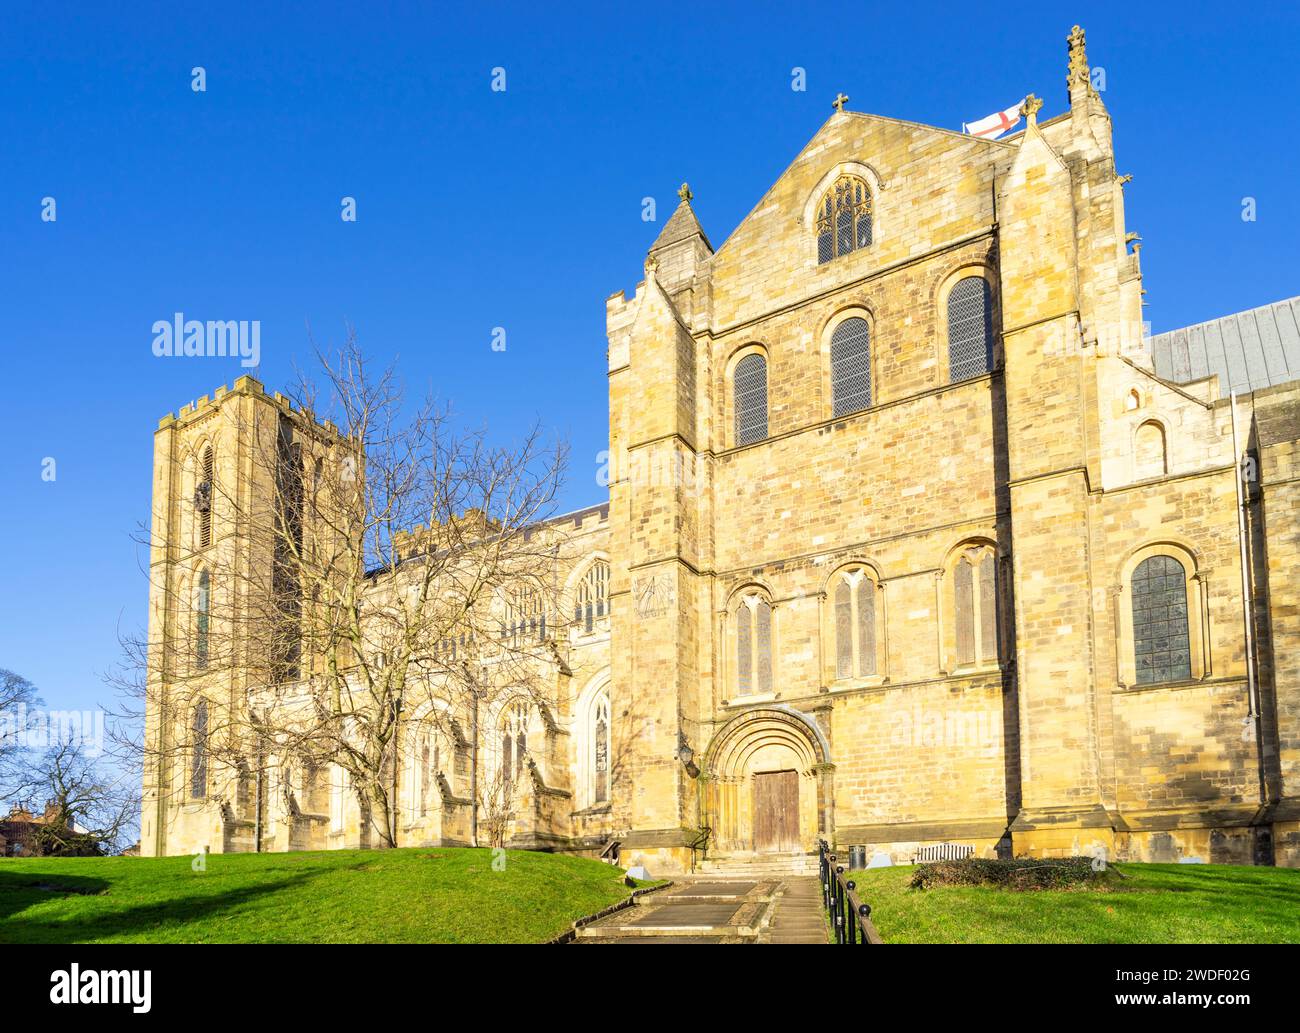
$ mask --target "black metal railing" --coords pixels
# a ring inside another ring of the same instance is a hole
[[[836,944],[878,944],[883,942],[870,918],[871,908],[858,897],[855,882],[845,876],[844,866],[837,863],[837,857],[825,840],[819,840],[819,866],[824,906],[829,916]]]
[[[690,871],[695,872],[702,855],[707,853],[708,846],[712,830],[709,825],[700,825],[696,838],[690,843],[691,855]]]

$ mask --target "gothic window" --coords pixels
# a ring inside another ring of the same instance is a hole
[[[419,800],[419,813],[422,817],[427,814],[430,794],[431,781],[436,765],[434,754],[435,749],[431,744],[431,736],[427,732],[422,736],[420,746],[418,794]]]
[[[876,675],[876,650],[875,583],[862,568],[843,573],[837,577],[833,593],[836,671],[836,680]]]
[[[524,771],[527,752],[527,732],[531,709],[528,703],[522,699],[509,705],[503,715],[501,725],[501,774],[503,785],[510,786],[513,781],[522,779]]]
[[[200,701],[192,710],[191,730],[190,796],[196,800],[206,797],[208,778],[208,707],[206,701]]]
[[[241,818],[249,819],[255,816],[255,794],[256,784],[252,771],[246,758],[238,757],[236,764],[236,802],[237,812]]]
[[[872,244],[872,196],[869,188],[864,181],[856,177],[846,175],[838,178],[824,196],[817,209],[816,224],[819,264],[823,264],[837,257]]]
[[[1139,427],[1134,437],[1135,477],[1139,479],[1162,476],[1167,473],[1167,464],[1166,443],[1164,429],[1157,421],[1147,421]]]
[[[737,670],[736,691],[739,696],[771,693],[773,684],[772,669],[772,629],[770,604],[759,595],[747,595],[741,599],[736,611],[736,642]]]
[[[321,812],[322,781],[320,765],[309,758],[303,758],[301,768],[302,799],[304,807],[310,813],[317,814]]]
[[[609,564],[602,560],[597,560],[590,567],[578,585],[575,609],[575,622],[581,624],[584,632],[589,634],[594,631],[596,621],[608,616],[609,610],[608,590]]]
[[[831,368],[833,415],[837,417],[868,409],[871,404],[870,330],[867,320],[860,317],[851,317],[840,323],[833,332],[831,343]]]
[[[592,713],[593,717],[591,732],[592,753],[591,760],[591,796],[593,803],[603,803],[609,800],[609,761],[610,743],[608,698],[602,694],[596,698]]]
[[[767,374],[767,362],[761,354],[752,353],[743,357],[736,365],[733,378],[733,388],[735,415],[735,444],[745,445],[766,439],[768,432]]]
[[[988,372],[993,366],[993,338],[989,282],[981,276],[969,276],[958,281],[949,292],[947,303],[947,314],[949,365],[949,381],[955,383]]]
[[[510,597],[506,605],[506,618],[502,630],[502,637],[511,639],[517,645],[525,641],[541,641],[547,637],[547,620],[541,588],[530,586],[514,592]],[[454,658],[455,644],[453,639],[451,651]]]
[[[1134,571],[1131,581],[1132,612],[1136,679],[1137,684],[1151,684],[1189,679],[1191,675],[1188,612],[1185,569],[1176,558],[1158,554],[1142,561]]]
[[[199,576],[196,596],[196,617],[195,660],[197,668],[202,669],[208,666],[209,651],[211,587],[210,576],[208,570],[203,570]]]
[[[956,661],[958,666],[994,663],[998,661],[996,559],[993,549],[988,546],[978,546],[964,551],[958,559],[953,572],[954,592],[954,612],[956,628]]]

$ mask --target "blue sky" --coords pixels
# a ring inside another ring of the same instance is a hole
[[[234,359],[155,359],[150,326],[180,310],[191,318],[261,320],[264,383],[279,388],[309,356],[308,331],[328,344],[351,322],[373,356],[397,356],[412,386],[431,385],[466,418],[509,438],[537,418],[572,441],[573,467],[566,508],[600,500],[596,458],[607,437],[603,298],[639,279],[643,256],[689,179],[706,232],[719,245],[824,120],[838,90],[858,109],[955,129],[1036,91],[1049,118],[1065,108],[1066,32],[1083,15],[1092,65],[1104,67],[1120,171],[1135,175],[1127,191],[1129,226],[1141,233],[1149,318],[1157,332],[1300,293],[1297,265],[1300,88],[1293,71],[1299,17],[1176,5],[1037,4],[1024,13],[965,4],[654,5],[539,11],[536,5],[328,5],[285,12],[228,4],[76,6],[7,5],[0,45],[0,339],[7,373],[0,381],[1,664],[35,680],[51,705],[89,707],[110,696],[99,675],[116,660],[115,628],[142,623],[148,589],[131,532],[148,516],[152,435],[159,417],[242,373]],[[357,223],[339,219],[341,197],[357,198]],[[658,199],[659,222],[641,221],[644,196]],[[57,199],[57,223],[40,221],[44,196]],[[207,92],[191,91],[193,66],[206,68]],[[1256,198],[1258,221],[1242,222],[1242,198]],[[807,92],[791,91],[793,67],[806,68]],[[489,348],[495,326],[507,328],[507,351]],[[506,92],[489,90],[496,66],[506,68]],[[43,458],[56,458],[57,480],[41,480]]]

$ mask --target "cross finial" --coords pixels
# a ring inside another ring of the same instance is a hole
[[[679,188],[677,193],[680,199],[684,202],[688,202],[694,197],[693,193],[689,187],[688,183],[683,182]]]
[[[833,106],[837,111],[842,113],[844,105],[850,98],[840,91],[833,102]]]
[[[1042,108],[1043,101],[1031,93],[1023,101],[1019,112],[1030,122],[1036,122],[1036,118],[1037,112]]]

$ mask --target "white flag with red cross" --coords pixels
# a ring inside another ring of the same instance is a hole
[[[1003,111],[997,112],[974,122],[968,123],[963,123],[963,133],[987,139],[996,139],[1016,126],[1021,120],[1020,109],[1024,102],[1023,100]]]

